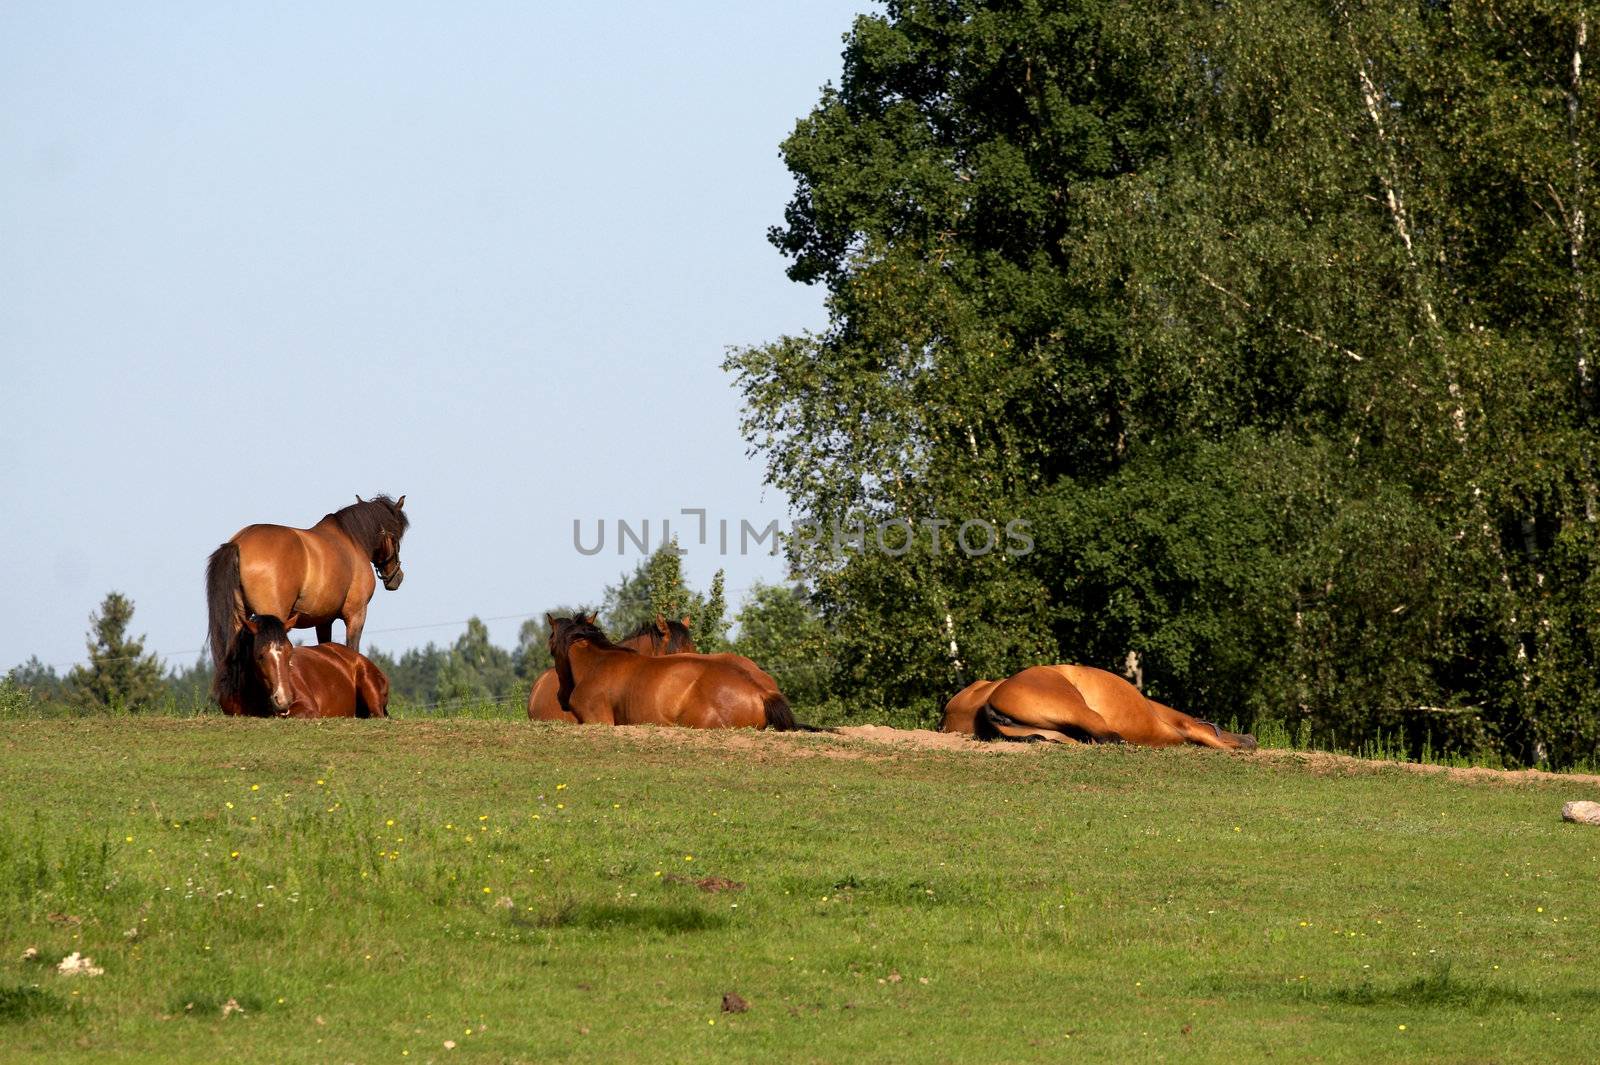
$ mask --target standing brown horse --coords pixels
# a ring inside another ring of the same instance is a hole
[[[560,703],[583,723],[626,724],[672,724],[698,728],[761,727],[783,730],[808,728],[797,724],[786,701],[779,692],[767,691],[737,666],[707,656],[679,654],[651,658],[611,643],[589,617],[559,618],[546,615],[551,631],[549,643],[558,677]]]
[[[375,590],[374,568],[387,590],[398,589],[403,579],[398,547],[410,521],[403,511],[405,495],[396,502],[383,494],[330,513],[308,530],[261,523],[247,526],[212,553],[207,563],[206,586],[209,620],[208,639],[216,672],[214,692],[219,701],[227,696],[222,665],[247,616],[254,614],[296,619],[293,625],[316,628],[319,644],[331,641],[333,620],[344,621],[347,646],[358,652],[369,601]]]
[[[688,619],[670,622],[658,615],[654,623],[645,624],[621,642],[620,646],[650,657],[681,653],[695,653],[696,649],[688,628]],[[528,716],[530,720],[562,721],[577,724],[577,716],[562,708],[558,694],[559,682],[554,667],[542,672],[533,684],[528,701]]]
[[[224,711],[231,715],[302,717],[385,717],[390,685],[385,675],[371,660],[345,646],[331,643],[308,647],[293,646],[287,631],[297,619],[292,616],[284,622],[269,614],[244,619],[243,627],[222,667],[229,673],[221,687],[228,693],[221,700]]]
[[[1044,740],[1053,742],[1128,743],[1146,746],[1201,745],[1221,749],[1253,749],[1258,745],[1252,735],[1231,733],[1147,698],[1127,680],[1109,672],[1081,665],[1045,665],[1030,667],[1002,681],[977,681],[951,699],[945,708],[943,731],[970,732],[980,739]]]

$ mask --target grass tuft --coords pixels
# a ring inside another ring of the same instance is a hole
[[[1357,986],[1335,990],[1327,996],[1330,1001],[1357,1006],[1382,1006],[1395,1005],[1416,1008],[1462,1009],[1477,1012],[1501,1006],[1530,1004],[1530,997],[1515,987],[1494,985],[1455,978],[1448,964],[1407,982],[1385,987],[1366,981]]]
[[[35,986],[18,984],[9,986],[0,986],[0,1024],[15,1024],[50,1015],[67,1013],[71,1007],[67,999],[57,993]]]

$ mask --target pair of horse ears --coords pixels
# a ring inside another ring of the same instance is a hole
[[[406,497],[403,493],[402,496],[395,502],[394,506],[396,510],[401,510],[404,506]],[[358,492],[355,496],[357,503],[365,502],[360,496]]]

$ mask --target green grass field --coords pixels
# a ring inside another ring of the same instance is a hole
[[[205,718],[8,720],[0,759],[0,1059],[128,1061],[1201,1061],[1594,1061],[1600,1054],[1595,892],[1600,883],[1600,831],[1559,821],[1562,800],[1600,797],[1596,783],[1468,780],[1310,758],[1128,749],[923,750],[826,737],[588,729],[476,720],[309,723]],[[54,963],[75,950],[91,956],[104,975],[60,976]],[[748,1001],[747,1012],[722,1012],[729,991]]]

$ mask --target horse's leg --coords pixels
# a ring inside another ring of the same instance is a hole
[[[329,621],[317,624],[315,628],[318,644],[328,643],[332,641],[333,624],[331,618]]]
[[[1187,743],[1225,750],[1244,749],[1254,749],[1257,745],[1254,737],[1246,734],[1236,734],[1222,730],[1214,724],[1181,712],[1153,700],[1148,700],[1157,717],[1179,735]]]
[[[1237,734],[1221,729],[1213,723],[1199,719],[1189,718],[1187,725],[1180,725],[1179,730],[1190,743],[1226,750],[1252,750],[1258,748],[1258,743],[1252,734]]]
[[[984,705],[1007,720],[1000,723],[1020,728],[1059,733],[1069,738],[1089,743],[1122,743],[1124,738],[1106,719],[1088,705],[1080,691],[1066,679],[1052,673],[1030,669],[996,687]]]
[[[357,716],[387,717],[387,703],[389,695],[389,683],[387,677],[379,670],[363,662],[358,668],[357,681]]]
[[[570,707],[579,724],[597,724],[612,725],[616,724],[614,707],[604,700],[587,698],[575,689],[569,699]]]
[[[350,611],[344,618],[346,631],[345,645],[354,651],[359,652],[361,635],[364,627],[366,607],[364,603]],[[331,621],[329,625],[331,638]]]

